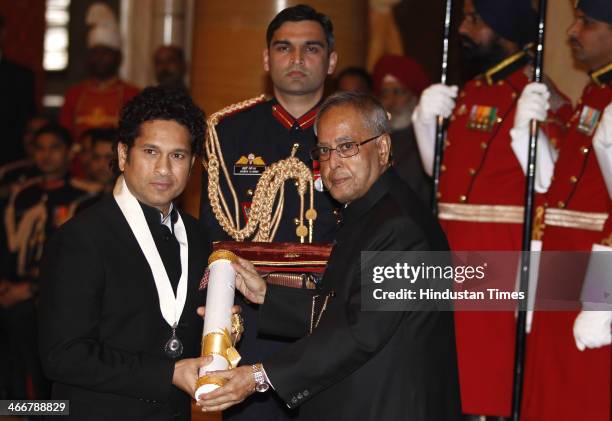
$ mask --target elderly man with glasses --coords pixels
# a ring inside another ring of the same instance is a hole
[[[237,287],[248,300],[260,304],[259,329],[261,333],[302,338],[259,363],[213,374],[226,378],[227,383],[198,402],[204,411],[222,410],[242,401],[255,391],[264,392],[273,389],[288,406],[300,408],[299,419],[319,421],[345,419],[374,420],[384,419],[437,420],[460,420],[460,406],[452,312],[436,311],[366,311],[362,308],[361,251],[447,251],[448,245],[441,228],[411,189],[401,181],[389,164],[390,146],[388,117],[381,104],[372,97],[364,94],[347,92],[333,95],[321,105],[315,125],[318,141],[310,155],[320,162],[322,179],[333,198],[344,204],[343,221],[324,276],[322,291],[300,290],[265,284],[249,261],[241,259],[234,266],[238,274]]]

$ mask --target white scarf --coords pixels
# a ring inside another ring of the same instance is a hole
[[[127,221],[151,269],[154,279],[159,298],[160,308],[163,317],[170,326],[174,328],[178,325],[186,301],[187,289],[188,259],[188,242],[185,227],[180,214],[174,226],[174,234],[180,246],[181,274],[177,290],[176,297],[162,260],[147,223],[141,206],[129,190],[122,175],[118,177],[113,193],[114,198]]]

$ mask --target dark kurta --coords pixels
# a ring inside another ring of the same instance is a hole
[[[366,195],[352,203],[343,212],[344,220],[323,279],[324,290],[335,292],[312,335],[301,338],[262,363],[276,391],[290,407],[300,406],[300,418],[308,420],[406,420],[439,421],[460,419],[460,404],[454,336],[453,314],[449,312],[361,312],[360,263],[361,251],[407,251],[411,250],[432,251],[448,250],[448,245],[440,227],[412,190],[400,180],[393,170],[388,170],[372,187]],[[307,332],[310,322],[311,297],[306,291],[270,286],[260,312],[260,331],[293,335]]]

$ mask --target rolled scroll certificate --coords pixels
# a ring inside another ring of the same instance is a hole
[[[231,339],[232,323],[232,316],[231,309],[234,303],[236,273],[230,264],[237,261],[236,255],[226,250],[216,250],[210,256],[208,262],[209,277],[207,289],[206,308],[204,323],[201,356],[213,356],[212,362],[200,368],[196,387],[195,397],[197,401],[202,394],[208,393],[225,384],[226,379],[206,373],[214,371],[235,368],[241,358],[234,347]]]

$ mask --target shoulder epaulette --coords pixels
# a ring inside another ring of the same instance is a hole
[[[210,115],[207,120],[208,127],[215,126],[223,119],[235,114],[246,110],[266,101],[270,99],[268,95],[262,93],[261,95],[227,106],[216,112]]]
[[[611,63],[595,71],[590,74],[592,80],[599,86],[603,86],[612,82],[612,63]]]
[[[527,65],[531,60],[530,56],[523,50],[517,53],[516,53],[505,59],[485,72],[484,77],[489,85],[491,85],[499,81],[504,79],[521,68]]]

